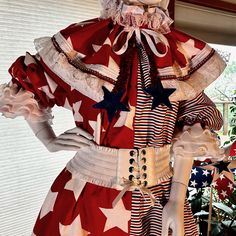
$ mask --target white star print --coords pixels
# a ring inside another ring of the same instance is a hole
[[[125,209],[124,205],[122,200],[121,199],[113,209],[100,208],[100,209],[106,217],[107,218],[104,230],[104,232],[112,228],[117,227],[124,231],[124,232],[128,233],[128,221],[130,220],[131,216],[131,212]]]
[[[49,87],[48,85],[44,86],[43,86],[38,89],[42,91],[47,95],[48,98],[53,99],[56,97],[50,92]]]
[[[194,187],[195,188],[197,184],[195,180],[194,181],[190,181],[190,185]]]
[[[223,195],[224,199],[227,195],[227,191],[223,191],[223,189],[220,194]]]
[[[220,177],[221,180],[225,178],[223,174],[221,174]]]
[[[83,59],[86,55],[82,53],[78,52],[73,51],[75,52],[73,53],[77,53],[73,55],[73,58],[77,57],[78,58]],[[70,45],[73,45],[70,37],[66,40],[68,41]]]
[[[212,187],[214,187],[214,188],[218,186],[217,182],[213,182],[215,183],[212,183]]]
[[[88,21],[84,22],[80,22],[75,24],[76,26],[80,26],[83,27],[88,24],[93,23],[95,22],[93,21]]]
[[[208,176],[209,173],[208,170],[203,170],[203,175]]]
[[[129,104],[130,111],[129,112],[125,111],[121,111],[120,113],[120,117],[119,118],[115,124],[114,127],[120,127],[125,126],[132,130],[133,130],[133,121],[135,114],[135,106],[132,106]]]
[[[54,93],[58,86],[49,76],[47,73],[44,73],[49,86],[52,92],[53,93]]]
[[[78,101],[80,102],[77,102],[73,104],[74,116],[75,121],[79,122],[83,122],[83,118],[81,114],[80,115],[79,110],[81,106],[82,101]]]
[[[112,44],[111,45],[111,41],[108,37],[104,42],[103,45],[107,45],[111,46]]]
[[[65,102],[63,107],[69,110],[72,110],[72,108],[67,98],[66,97]]]
[[[178,44],[178,49],[182,54],[187,55],[188,58],[186,59],[189,59],[193,57],[194,56],[199,53],[200,49],[196,48],[194,44],[194,40],[193,39],[189,39],[187,42],[181,43]]]
[[[227,187],[231,190],[234,188],[232,183],[229,183]]]
[[[192,174],[196,175],[198,172],[196,168],[192,169]]]
[[[48,193],[48,194],[41,209],[40,214],[40,219],[41,219],[45,216],[50,212],[53,211],[54,205],[56,201],[58,193],[59,192],[52,192],[50,189]]]
[[[97,121],[95,121],[89,120],[89,124],[92,128],[94,131],[93,133],[94,141],[99,144],[100,142],[100,138],[101,122],[101,113],[99,113],[97,117]]]
[[[60,223],[59,222],[59,227],[60,235],[63,236],[86,236],[90,233],[89,232],[83,229],[82,230],[80,215],[78,215],[74,220],[71,225],[64,225]]]
[[[203,187],[207,187],[208,186],[208,182],[206,181],[202,183]]]
[[[120,68],[119,67],[116,62],[115,62],[111,56],[109,57],[109,61],[108,65],[109,69],[113,70],[114,71],[119,71]]]
[[[65,189],[68,190],[72,191],[74,195],[76,201],[77,201],[86,183],[85,181],[84,183],[84,181],[77,178],[73,178],[67,182],[65,186]]]
[[[236,174],[236,168],[233,173],[234,173],[235,176]]]
[[[103,46],[92,44],[92,46],[95,52],[98,52],[101,48]]]
[[[36,236],[33,232],[31,236]]]

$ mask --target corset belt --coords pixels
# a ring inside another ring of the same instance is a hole
[[[101,186],[113,188],[121,190],[128,186],[129,190],[144,188],[147,188],[156,185],[169,178],[172,177],[172,169],[170,166],[170,154],[169,156],[170,145],[158,148],[149,147],[138,149],[117,149],[94,145],[89,147],[81,148],[67,165],[67,169],[74,175],[85,181]]]

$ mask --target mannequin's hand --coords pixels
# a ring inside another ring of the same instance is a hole
[[[172,231],[172,236],[184,236],[184,203],[180,202],[177,202],[169,200],[165,206],[164,205],[162,216],[162,236],[168,236],[168,233],[169,227]]]
[[[87,132],[80,128],[76,127],[75,128],[68,130],[62,134],[57,137],[53,137],[46,145],[45,143],[46,148],[51,152],[55,152],[64,150],[71,151],[78,151],[80,148],[88,146],[92,144],[93,142],[93,136]]]

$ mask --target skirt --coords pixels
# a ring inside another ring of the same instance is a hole
[[[136,189],[126,191],[115,205],[113,205],[114,201],[122,190],[115,188],[102,186],[98,184],[93,183],[81,178],[81,175],[71,170],[71,164],[77,156],[75,156],[55,180],[48,194],[42,207],[33,230],[32,236],[98,236],[102,235],[106,236],[147,236],[151,235],[156,236],[161,236],[162,220],[162,210],[169,198],[172,176],[167,177],[162,181],[155,185],[148,188],[156,200],[154,205],[151,204],[151,199],[148,194]],[[185,236],[197,236],[198,232],[196,222],[192,215],[191,209],[186,199],[184,210],[184,218]]]

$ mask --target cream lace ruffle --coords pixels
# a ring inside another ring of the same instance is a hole
[[[192,74],[188,80],[184,81],[185,86],[191,86],[192,90],[194,91],[195,95],[193,98],[199,94],[214,81],[221,75],[224,70],[226,66],[225,62],[216,51],[213,56],[204,64],[197,70]],[[187,94],[188,89],[184,88]]]
[[[27,120],[35,122],[42,122],[47,121],[51,122],[52,119],[51,110],[50,108],[41,108],[37,101],[35,100],[34,95],[34,94],[28,91],[21,89],[19,90],[16,84],[8,83],[10,84],[6,84],[0,85],[0,111],[3,115],[4,116],[8,118],[15,118],[18,116],[22,116]]]
[[[49,68],[65,82],[78,91],[96,101],[101,101],[103,97],[103,93],[102,86],[106,87],[111,91],[114,85],[95,76],[90,74],[85,73],[76,68],[68,62],[67,58],[63,53],[59,53],[55,48],[50,37],[40,38],[35,40],[36,49],[44,62]],[[179,101],[191,99],[195,97],[217,78],[221,74],[225,67],[225,63],[217,53],[215,52],[213,56],[203,65],[191,75],[189,79],[183,81],[171,79],[169,80],[163,80],[162,83],[164,88],[175,88],[176,90],[170,97],[170,101]],[[65,39],[61,41],[62,35],[57,34],[56,40],[60,39],[58,42],[61,48],[65,50],[66,48],[66,54],[75,55],[74,51],[71,45]],[[92,68],[103,75],[105,73],[102,67],[102,71],[98,64],[96,68]],[[118,75],[119,71],[117,70],[112,73]]]
[[[147,25],[149,29],[152,29],[157,30],[163,33],[167,33],[170,31],[169,27],[173,22],[173,20],[161,9],[157,7],[154,13],[150,14],[151,13],[146,12],[137,6],[129,6],[122,3],[121,3],[117,6],[113,3],[114,6],[110,7],[107,7],[102,11],[101,18],[112,18],[115,24],[116,23],[125,26],[140,27],[144,25]]]
[[[71,65],[66,57],[63,53],[59,53],[55,48],[50,37],[46,37],[44,38],[40,38],[35,40],[35,46],[40,56],[44,62],[49,68],[52,71],[58,76],[66,83],[70,85],[73,88],[85,95],[89,97],[95,101],[101,101],[103,97],[103,93],[102,86],[104,86],[110,90],[112,90],[113,86],[111,83],[105,81],[100,79],[95,76],[83,72]]]

